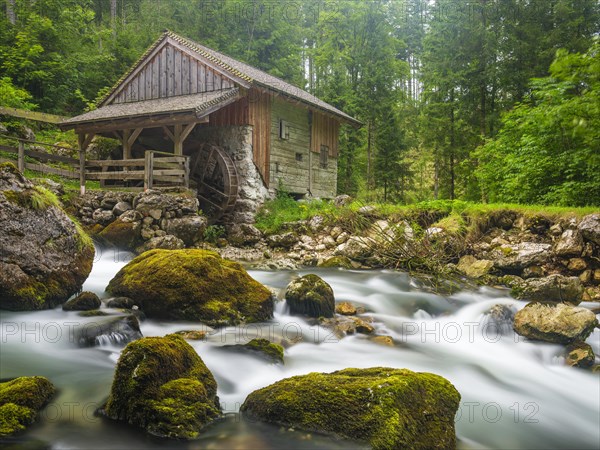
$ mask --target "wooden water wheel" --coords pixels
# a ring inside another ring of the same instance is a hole
[[[210,144],[202,144],[191,163],[190,170],[190,179],[196,182],[200,207],[209,220],[209,223],[214,223],[224,215],[232,210],[237,199],[239,183],[236,168],[230,156],[220,147]]]

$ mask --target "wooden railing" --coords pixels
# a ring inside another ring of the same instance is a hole
[[[169,153],[152,150],[146,150],[145,158],[122,160],[95,160],[86,162],[86,179],[103,181],[114,180],[128,182],[143,181],[145,190],[153,187],[156,182],[182,185],[189,189],[189,156],[175,156]]]
[[[69,178],[88,180],[99,180],[103,186],[106,181],[123,182],[129,185],[143,182],[144,190],[150,189],[158,184],[184,185],[185,189],[189,188],[189,176],[190,160],[189,156],[176,156],[171,153],[149,150],[145,152],[145,158],[122,160],[89,160],[85,162],[85,170],[82,179],[79,159],[62,156],[25,148],[26,145],[44,146],[72,151],[73,149],[36,141],[2,136],[2,139],[11,140],[17,142],[17,147],[0,145],[0,151],[17,154],[17,165],[21,173],[25,168],[39,172],[54,174]],[[38,161],[60,163],[65,164],[67,168],[52,167],[38,162],[34,163],[25,161],[26,156]]]
[[[22,172],[26,169],[28,169],[40,172],[53,174],[68,178],[79,178],[79,160],[71,157],[62,156],[26,148],[26,145],[59,149],[67,151],[73,151],[73,149],[51,144],[41,142],[18,138],[2,136],[3,140],[14,141],[17,145],[16,147],[4,145],[0,145],[0,151],[17,154],[17,167]],[[41,162],[47,162],[62,163],[68,166],[67,168],[59,168],[46,165]],[[28,162],[25,157],[32,158],[40,162]],[[3,162],[12,160],[1,158]]]

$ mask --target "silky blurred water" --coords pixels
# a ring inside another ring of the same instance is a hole
[[[565,366],[561,346],[524,341],[508,328],[501,329],[483,314],[498,303],[520,309],[525,303],[511,299],[505,291],[488,288],[444,297],[421,291],[406,274],[392,271],[356,271],[315,269],[308,271],[249,271],[254,278],[272,288],[283,289],[295,276],[316,272],[333,287],[337,301],[350,301],[365,308],[378,334],[391,336],[395,346],[384,346],[363,335],[350,336],[339,340],[328,330],[301,318],[289,315],[284,303],[277,303],[274,319],[267,323],[211,330],[204,341],[189,341],[215,376],[219,387],[218,393],[227,417],[208,429],[197,442],[169,441],[151,437],[136,429],[95,416],[94,412],[107,397],[120,348],[105,340],[105,346],[79,349],[75,338],[78,330],[106,318],[82,318],[75,312],[64,312],[60,309],[35,312],[1,312],[0,379],[34,374],[46,376],[58,387],[59,393],[41,414],[37,424],[13,442],[14,448],[99,449],[177,448],[196,449],[358,448],[355,443],[259,423],[249,423],[238,414],[239,407],[249,393],[283,378],[315,371],[328,372],[345,368],[384,366],[437,373],[449,379],[463,396],[456,420],[459,448],[534,449],[564,448],[600,449],[600,376]],[[273,365],[251,355],[227,352],[220,348],[224,344],[243,343],[255,337],[299,342],[285,350],[285,365]],[[131,258],[130,254],[104,251],[98,258],[84,288],[105,297],[104,289],[110,279]],[[141,323],[143,336],[161,336],[184,329],[202,329],[199,324],[148,320]],[[600,333],[597,329],[587,341],[600,354]]]

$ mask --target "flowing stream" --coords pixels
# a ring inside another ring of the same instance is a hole
[[[384,366],[436,373],[449,379],[463,396],[456,418],[458,446],[463,449],[487,448],[502,449],[600,449],[600,378],[597,374],[565,366],[560,345],[527,342],[508,329],[490,321],[484,313],[495,304],[512,305],[517,310],[526,304],[511,299],[505,291],[487,288],[474,292],[466,291],[446,298],[421,291],[406,274],[392,271],[356,271],[315,269],[295,271],[249,271],[253,277],[267,286],[282,290],[295,276],[316,272],[333,287],[337,301],[348,301],[366,308],[378,334],[393,337],[395,346],[383,345],[362,334],[338,340],[330,331],[287,313],[284,303],[278,303],[272,322],[214,330],[202,341],[189,341],[213,373],[218,383],[221,403],[226,413],[225,419],[208,428],[199,440],[191,442],[172,441],[155,438],[131,427],[96,416],[94,412],[107,397],[121,348],[108,338],[98,347],[79,348],[74,337],[76,331],[104,318],[82,318],[75,312],[64,312],[60,309],[35,312],[1,312],[0,379],[34,374],[46,376],[58,387],[58,394],[26,433],[14,440],[12,448],[95,449],[124,449],[161,448],[202,449],[357,448],[357,444],[328,437],[259,423],[250,423],[238,414],[239,407],[249,393],[283,378],[315,371],[328,372],[345,368]],[[219,348],[223,344],[244,343],[255,336],[299,342],[285,350],[285,365],[275,365],[250,355],[227,352]],[[104,287],[131,255],[105,250],[100,255],[84,288],[105,297]],[[201,329],[197,323],[181,323],[146,320],[140,324],[143,336],[161,336],[184,329]],[[597,329],[587,342],[600,354],[600,333]]]

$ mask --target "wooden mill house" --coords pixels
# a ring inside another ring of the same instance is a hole
[[[79,135],[82,191],[87,179],[128,181],[150,187],[166,183],[196,186],[202,210],[214,218],[233,212],[242,221],[281,185],[292,194],[329,198],[336,195],[336,187],[339,127],[342,122],[357,126],[357,120],[303,90],[267,73],[166,30],[120,79],[95,110],[66,120],[60,125],[62,129],[73,129]],[[120,139],[122,146],[122,160],[85,162],[85,152],[95,135]]]

